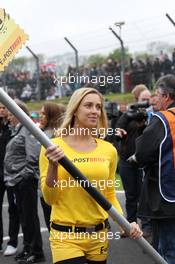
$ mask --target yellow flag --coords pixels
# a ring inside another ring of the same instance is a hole
[[[22,46],[26,41],[28,39],[28,35],[26,34],[25,33],[5,11],[5,9],[0,9],[0,71],[4,71],[4,67],[8,65],[10,61],[14,58],[15,55]]]

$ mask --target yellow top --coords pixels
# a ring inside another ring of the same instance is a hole
[[[51,220],[52,222],[67,225],[78,225],[83,226],[94,225],[104,221],[108,216],[107,212],[81,187],[84,183],[78,184],[68,172],[60,165],[58,165],[58,180],[53,187],[48,187],[45,181],[48,167],[48,160],[45,156],[45,150],[42,146],[40,157],[40,165],[41,187],[45,201],[52,206]],[[115,148],[110,143],[100,139],[96,139],[97,146],[94,150],[87,152],[80,152],[73,149],[65,142],[63,138],[56,138],[52,140],[55,145],[59,145],[64,151],[65,154],[92,184],[95,187],[107,198],[118,211],[122,214],[122,210],[118,201],[116,198],[115,187],[115,176],[117,160],[117,153]]]

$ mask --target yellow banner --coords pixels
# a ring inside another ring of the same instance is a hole
[[[10,17],[5,11],[5,9],[0,9],[0,71],[4,71],[4,69],[14,57],[15,55],[22,46],[28,39],[28,35],[16,24],[14,20],[10,18]]]

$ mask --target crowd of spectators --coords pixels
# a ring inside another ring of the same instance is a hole
[[[130,60],[130,76],[132,85],[136,85],[140,83],[144,83],[146,85],[150,88],[152,88],[153,82],[157,81],[161,76],[172,73],[174,74],[175,72],[175,51],[174,49],[172,56],[172,61],[168,56],[168,55],[161,52],[159,57],[156,57],[152,60],[149,58],[146,59],[145,62],[143,60],[133,61],[132,57]]]
[[[121,66],[119,62],[112,59],[109,59],[103,64],[83,65],[79,67],[79,73],[73,66],[68,66],[67,72],[64,76],[56,76],[55,70],[50,69],[46,70],[41,68],[40,73],[40,83],[41,99],[55,99],[55,97],[70,96],[75,89],[85,86],[90,86],[98,89],[103,94],[111,92],[120,92],[121,87],[120,82],[115,81],[116,76],[120,76],[120,70]],[[172,58],[169,58],[168,55],[161,52],[158,57],[152,58],[147,57],[145,60],[130,58],[129,62],[125,64],[125,91],[130,92],[135,85],[142,83],[146,85],[150,90],[159,77],[170,73],[175,74],[175,48],[172,54]],[[14,96],[23,100],[35,100],[37,97],[37,73],[32,74],[32,73],[28,71],[26,72],[12,72],[3,74],[0,78],[0,86],[6,86]],[[110,82],[106,79],[110,76]]]
[[[25,101],[33,99],[35,100],[36,98],[37,88],[36,90],[37,84],[37,76],[36,71],[33,75],[31,72],[27,71],[28,72],[21,72],[15,73],[17,72],[5,73],[0,79],[0,86],[6,86],[12,97],[16,97],[21,99]],[[49,95],[50,88],[54,85],[54,82],[53,82],[55,74],[53,72],[47,71],[40,71],[40,76],[41,94],[41,98],[44,99]]]

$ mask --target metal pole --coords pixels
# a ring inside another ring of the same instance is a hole
[[[2,77],[3,87],[5,91],[7,89],[6,84],[6,73],[5,70],[2,74]]]
[[[125,82],[124,78],[125,68],[125,52],[123,40],[121,38],[110,26],[109,28],[112,32],[117,38],[120,42],[121,48],[121,93],[124,93],[125,91]]]
[[[121,93],[125,93],[125,52],[123,42],[122,40],[121,45]]]
[[[71,174],[73,178],[81,184],[82,182],[86,184],[81,185],[95,200],[112,218],[115,221],[125,230],[128,235],[131,230],[131,226],[129,222],[121,215],[117,211],[107,199],[97,190],[73,164],[66,156],[61,159],[59,163]],[[0,90],[0,101],[7,107],[9,111],[13,113],[20,122],[28,129],[45,148],[49,147],[53,144],[50,140],[45,134],[45,133],[38,128],[30,118],[30,117],[25,114],[19,106],[4,92],[2,88]],[[154,259],[157,264],[167,264],[167,262],[161,257],[143,237],[142,237],[135,240],[144,250],[152,259]]]
[[[37,77],[37,89],[38,95],[37,93],[37,98],[40,102],[41,98],[41,93],[40,78],[40,71],[39,62],[39,58],[27,45],[26,47],[28,50],[33,56],[36,61],[36,65]]]
[[[78,51],[73,44],[69,41],[67,37],[64,37],[65,41],[69,44],[74,51],[75,53],[75,62],[76,68],[77,80],[79,80],[79,63]],[[79,86],[79,81],[76,83],[76,87],[78,90]]]
[[[175,23],[173,19],[166,13],[167,18],[169,19],[171,23],[175,26]]]

